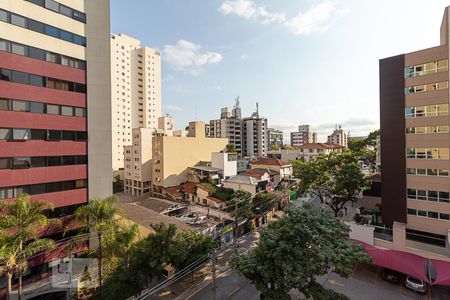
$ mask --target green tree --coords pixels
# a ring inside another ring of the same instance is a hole
[[[274,144],[276,145],[271,145],[271,150],[276,151],[281,149],[281,147],[282,146],[278,145]]]
[[[273,192],[263,192],[255,195],[252,200],[252,209],[253,213],[257,215],[260,214],[267,212],[271,210],[275,207],[277,206],[277,202],[274,200],[277,198],[277,194]]]
[[[321,276],[333,271],[343,277],[348,277],[356,264],[371,261],[363,247],[348,239],[350,228],[338,219],[334,217],[330,211],[325,209],[315,209],[308,205],[298,208],[288,209],[280,219],[271,223],[267,229],[261,232],[259,244],[246,254],[233,255],[230,260],[231,267],[252,282],[261,293],[270,299],[290,299],[288,293],[293,289],[297,289],[306,296],[310,296],[313,288],[317,288],[316,283],[317,276]]]
[[[114,177],[113,186],[113,193],[115,193],[122,192],[124,189],[124,181],[120,179],[120,176],[118,175]]]
[[[294,176],[300,180],[298,187],[299,187],[299,191],[303,194],[305,193],[309,193],[318,197],[323,204],[329,193],[329,188],[331,181],[327,160],[329,156],[321,155],[317,157],[306,162],[302,161],[292,161],[294,170]]]
[[[39,237],[39,232],[48,226],[61,224],[57,221],[48,219],[42,211],[52,209],[51,205],[45,202],[32,201],[29,195],[25,194],[21,194],[12,202],[0,201],[0,213],[2,216],[0,219],[0,239],[1,243],[0,252],[0,259],[3,263],[2,267],[7,276],[8,284],[8,300],[11,293],[11,284],[12,276],[17,273],[19,276],[19,286],[18,295],[20,300],[22,289],[22,275],[27,266],[27,258],[34,254],[54,247],[54,242],[49,239],[43,239]]]
[[[226,152],[232,153],[236,152],[236,146],[234,144],[230,143],[226,145]]]
[[[79,221],[95,230],[98,240],[97,257],[99,265],[98,269],[99,283],[100,291],[102,287],[102,272],[103,246],[102,239],[104,234],[112,234],[115,226],[117,217],[120,213],[119,209],[113,205],[119,200],[115,195],[104,199],[97,199],[99,198],[90,199],[89,204],[79,207],[75,212],[75,216]]]
[[[362,172],[362,169],[357,156],[349,151],[341,153],[331,153],[328,157],[328,165],[331,181],[329,188],[329,196],[325,203],[331,208],[337,217],[345,205],[349,202],[356,202],[361,192],[365,189],[369,187],[369,182]]]

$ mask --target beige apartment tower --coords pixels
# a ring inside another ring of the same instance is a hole
[[[161,115],[161,61],[160,52],[154,49],[148,47],[142,46],[140,41],[121,33],[119,34],[111,34],[111,80],[112,122],[112,164],[113,170],[118,170],[124,168],[123,156],[124,146],[132,145],[132,129],[141,127],[155,129],[158,127],[158,119]]]

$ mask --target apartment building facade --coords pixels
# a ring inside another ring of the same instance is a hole
[[[160,52],[154,49],[148,47],[142,46],[140,41],[124,34],[111,34],[111,60],[112,126],[113,132],[112,140],[113,170],[118,170],[124,167],[123,156],[124,146],[132,144],[132,129],[140,127],[157,129],[158,125],[158,119],[161,115],[161,61]]]
[[[450,100],[448,87],[449,75],[448,63],[449,55],[449,9],[446,7],[440,32],[441,42],[438,46],[380,60],[380,107],[382,180],[382,212],[383,222],[392,228],[394,233],[393,242],[399,248],[413,248],[450,255],[448,245],[450,234],[450,208],[449,199],[450,187],[449,178],[450,160],[449,153],[450,143],[448,105]]]
[[[333,152],[341,152],[346,148],[340,145],[323,143],[311,143],[300,146],[294,150],[286,150],[284,149],[272,151],[268,151],[268,158],[275,158],[287,161],[297,160],[308,161],[320,155],[325,155],[329,154]]]
[[[238,101],[236,101],[236,104],[231,110],[227,107],[221,109],[221,114],[220,119],[212,120],[210,121],[209,126],[205,127],[205,132],[207,137],[214,138],[228,138],[230,144],[234,145],[235,150],[239,155],[243,155],[243,138],[242,140],[243,123],[240,106]]]
[[[317,133],[315,132],[311,132],[310,130],[310,126],[308,125],[300,125],[297,132],[291,132],[290,137],[291,142],[291,146],[297,147],[310,143],[317,143]]]
[[[331,144],[335,144],[340,145],[346,147],[348,146],[348,136],[346,132],[342,129],[340,125],[333,131],[333,133],[327,137],[327,143]]]
[[[269,148],[273,146],[279,146],[279,147],[283,146],[284,142],[284,136],[282,131],[277,129],[269,128],[267,129],[268,136],[267,140],[269,145],[268,144]]]
[[[0,201],[12,200],[22,193],[29,193],[33,200],[51,203],[54,207],[49,216],[61,219],[63,226],[74,220],[73,212],[80,206],[87,204],[90,197],[103,198],[112,195],[111,146],[110,42],[109,38],[110,30],[109,1],[54,0],[2,0],[0,4]],[[29,262],[29,276],[36,275],[36,267],[55,259],[51,254]],[[56,239],[62,235],[64,228],[54,229],[48,237]],[[66,230],[65,238],[76,234],[76,230]]]
[[[187,180],[189,168],[194,166],[203,161],[210,161],[212,152],[224,152],[228,143],[228,138],[206,138],[205,133],[205,124],[202,122],[190,122],[187,136],[183,136],[175,132],[173,136],[169,136],[159,135],[154,137],[152,146],[153,152],[152,180],[151,184],[153,193],[162,193],[163,188],[179,185]]]
[[[253,113],[251,117],[245,118],[243,120],[243,124],[242,128],[243,138],[242,137],[243,142],[242,153],[243,157],[264,157],[267,155],[268,147],[268,136],[267,129],[268,123],[266,118],[259,116],[258,110]]]

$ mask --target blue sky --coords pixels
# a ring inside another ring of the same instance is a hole
[[[450,2],[439,0],[380,0],[376,1],[346,0],[337,1],[301,0],[111,0],[111,32],[124,33],[141,40],[143,45],[159,49],[162,53],[163,112],[175,116],[176,127],[183,128],[191,120],[207,121],[220,117],[220,108],[233,105],[235,97],[239,96],[244,116],[250,115],[255,109],[255,102],[259,102],[260,114],[268,118],[269,126],[281,129],[287,134],[301,124],[309,124],[319,133],[319,141],[323,141],[336,124],[340,124],[354,136],[363,135],[379,127],[378,59],[439,45],[439,30],[444,9]]]

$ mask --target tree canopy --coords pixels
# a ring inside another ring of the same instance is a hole
[[[300,207],[288,209],[283,217],[269,225],[267,229],[262,231],[258,246],[245,254],[233,255],[230,261],[231,267],[255,284],[256,288],[269,299],[290,299],[288,293],[293,289],[297,289],[305,295],[317,294],[316,276],[321,276],[333,271],[344,277],[349,277],[355,265],[361,262],[369,262],[370,258],[362,246],[348,239],[350,228],[338,219],[334,217],[328,209],[315,209],[308,205]]]
[[[333,152],[327,155],[321,155],[306,162],[297,161],[293,162],[294,168],[294,173],[300,180],[299,186],[302,193],[309,193],[319,197],[320,200],[331,208],[337,217],[344,207],[349,202],[356,202],[361,192],[368,187],[369,183],[362,172],[362,168],[359,162],[358,155],[350,151],[346,151],[341,153]]]

